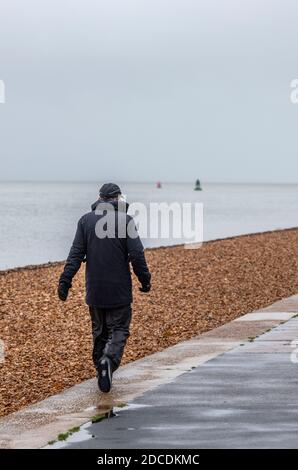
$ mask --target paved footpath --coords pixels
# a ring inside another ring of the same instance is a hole
[[[298,339],[298,294],[260,310],[244,315],[225,325],[161,351],[121,367],[115,374],[113,390],[110,394],[103,395],[99,393],[95,379],[91,379],[10,415],[0,419],[0,448],[74,447],[79,448],[282,448],[298,448],[298,360],[293,342]],[[51,441],[74,427],[81,428],[66,440],[47,445]],[[110,417],[91,425],[91,417],[103,417],[107,411]],[[112,417],[111,408],[116,416]]]
[[[76,442],[66,444],[67,448],[242,448],[298,448],[298,362],[298,348],[296,353],[292,341],[298,340],[298,318],[294,317],[285,322],[256,338],[216,357],[181,375],[171,382],[145,393],[134,401],[132,405],[122,408],[114,417],[84,427],[82,438],[86,440],[80,441],[80,434],[74,438]]]
[[[248,448],[298,448],[298,365],[291,362],[290,354],[294,350],[290,346],[290,341],[297,339],[298,345],[298,318],[294,318],[252,342],[234,349],[205,363],[189,372],[183,374],[169,384],[161,386],[135,400],[133,407],[123,408],[117,416],[87,427],[87,430],[93,438],[71,444],[66,447],[87,448]]]

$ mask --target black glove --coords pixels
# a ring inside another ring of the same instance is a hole
[[[143,286],[139,288],[140,291],[146,293],[148,293],[149,292],[151,288],[151,284],[144,284],[146,285],[141,285]]]
[[[67,297],[68,297],[68,293],[69,289],[71,286],[68,284],[64,282],[60,282],[58,288],[58,296],[61,301],[66,301]]]

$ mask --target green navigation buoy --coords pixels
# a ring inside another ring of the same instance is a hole
[[[199,191],[203,190],[202,189],[200,182],[200,181],[198,178],[196,181],[194,190]]]

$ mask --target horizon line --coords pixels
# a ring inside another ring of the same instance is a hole
[[[201,184],[218,184],[241,185],[298,185],[298,181],[296,182],[278,182],[274,181],[270,182],[266,181],[259,181],[255,182],[251,181],[216,181],[200,180]],[[95,183],[97,184],[107,180],[108,179],[98,180],[41,180],[1,180],[0,178],[0,183],[64,183],[68,184],[75,183]],[[116,178],[115,180],[120,184],[155,184],[160,181],[163,184],[194,184],[193,180],[184,181],[170,180],[146,180],[148,181],[140,180],[121,180]]]

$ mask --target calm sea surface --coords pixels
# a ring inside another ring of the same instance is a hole
[[[75,232],[77,221],[82,215],[90,210],[90,204],[96,200],[100,183],[0,183],[0,269],[36,264],[65,259],[67,255]],[[142,202],[146,204],[150,202],[202,202],[204,206],[204,240],[209,240],[243,234],[298,226],[298,185],[249,185],[205,184],[201,192],[194,191],[192,184],[163,184],[162,189],[156,189],[155,184],[124,184],[120,185],[129,202]],[[177,244],[184,239],[143,239],[144,246],[155,246]]]

